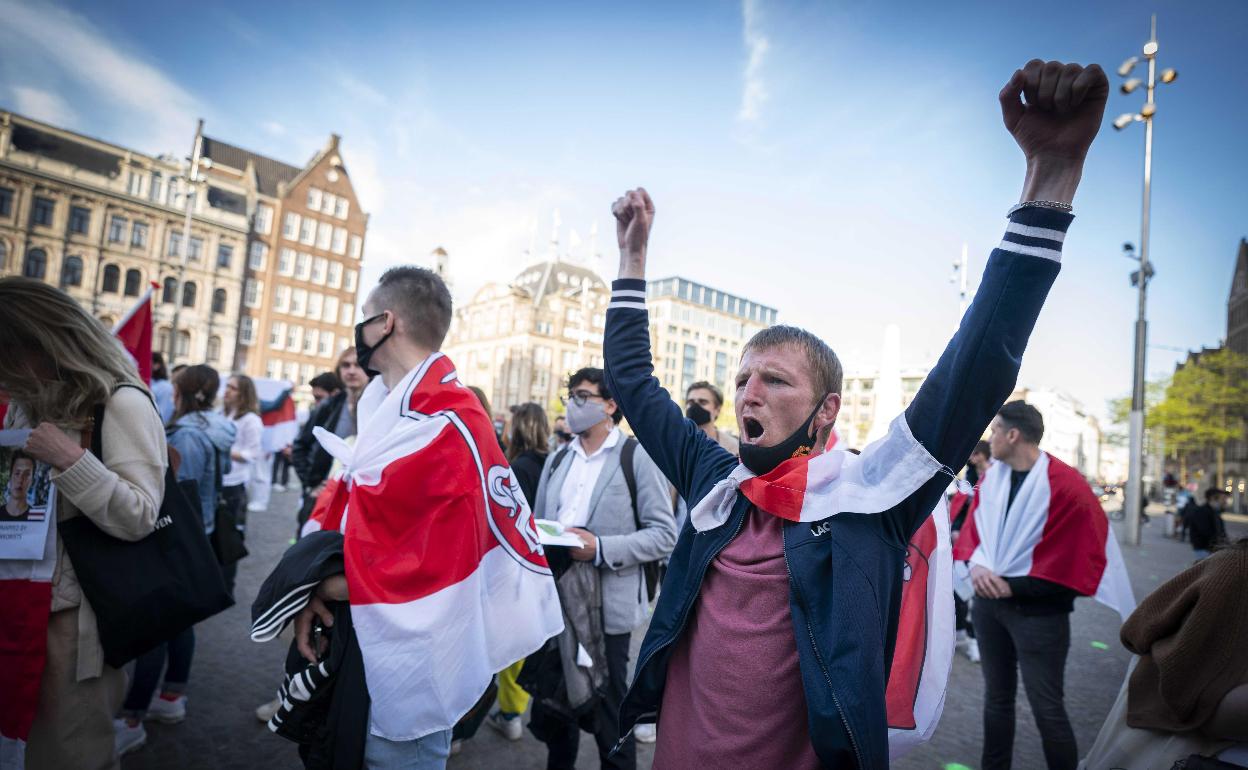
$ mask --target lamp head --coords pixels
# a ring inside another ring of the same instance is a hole
[[[1132,56],[1124,61],[1117,70],[1118,75],[1122,77],[1127,77],[1139,61],[1139,57]]]
[[[1161,73],[1161,81],[1164,83],[1172,83],[1177,77],[1177,71],[1173,68],[1168,68]]]
[[[1137,115],[1133,113],[1125,113],[1115,118],[1112,125],[1117,130],[1122,130],[1137,118]]]
[[[1120,88],[1121,93],[1126,94],[1130,94],[1140,86],[1143,82],[1138,78],[1130,78],[1121,85]]]
[[[1158,44],[1156,40],[1151,40],[1144,45],[1142,51],[1143,55],[1147,58],[1151,58],[1155,56],[1158,51]]]

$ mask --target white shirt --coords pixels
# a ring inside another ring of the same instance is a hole
[[[622,440],[622,434],[618,427],[613,427],[610,433],[601,446],[592,455],[586,455],[579,435],[568,445],[571,455],[568,459],[570,464],[559,494],[557,518],[565,527],[585,527],[589,519],[592,494],[605,463],[606,451],[616,446]]]
[[[236,427],[236,433],[231,452],[236,452],[246,458],[242,460],[231,458],[231,471],[222,477],[222,485],[226,487],[245,484],[250,478],[253,463],[263,455],[262,440],[263,424],[261,418],[254,413],[249,413],[237,418],[231,418]]]

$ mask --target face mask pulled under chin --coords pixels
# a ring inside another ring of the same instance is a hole
[[[745,467],[756,475],[761,476],[773,470],[781,463],[792,458],[810,454],[816,441],[810,430],[814,419],[827,396],[825,396],[798,429],[783,441],[775,445],[766,447],[743,443],[740,446],[740,460]]]
[[[608,418],[603,403],[595,401],[587,401],[583,404],[579,404],[574,401],[568,401],[566,420],[569,431],[574,434],[581,434]]]

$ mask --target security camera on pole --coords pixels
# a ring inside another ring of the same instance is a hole
[[[1114,129],[1121,130],[1134,122],[1145,122],[1145,142],[1140,247],[1138,255],[1140,270],[1132,275],[1132,282],[1138,289],[1138,315],[1135,327],[1134,352],[1134,368],[1131,409],[1129,417],[1129,471],[1124,508],[1129,544],[1140,545],[1140,523],[1144,506],[1143,461],[1145,381],[1145,358],[1147,342],[1146,304],[1148,283],[1155,273],[1149,260],[1149,246],[1153,120],[1156,109],[1155,97],[1158,42],[1156,36],[1156,15],[1152,19],[1150,40],[1143,46],[1142,55],[1148,64],[1147,99],[1139,113],[1124,113],[1113,121]],[[1141,59],[1133,55],[1118,68],[1118,75],[1127,79],[1121,86],[1121,93],[1130,94],[1143,84],[1139,78],[1128,78]],[[1171,83],[1177,76],[1175,69],[1166,69],[1160,75],[1161,83]]]

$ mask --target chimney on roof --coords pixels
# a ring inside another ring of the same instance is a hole
[[[331,133],[327,148],[327,152],[333,152],[337,150],[340,144],[341,136],[336,133]]]

